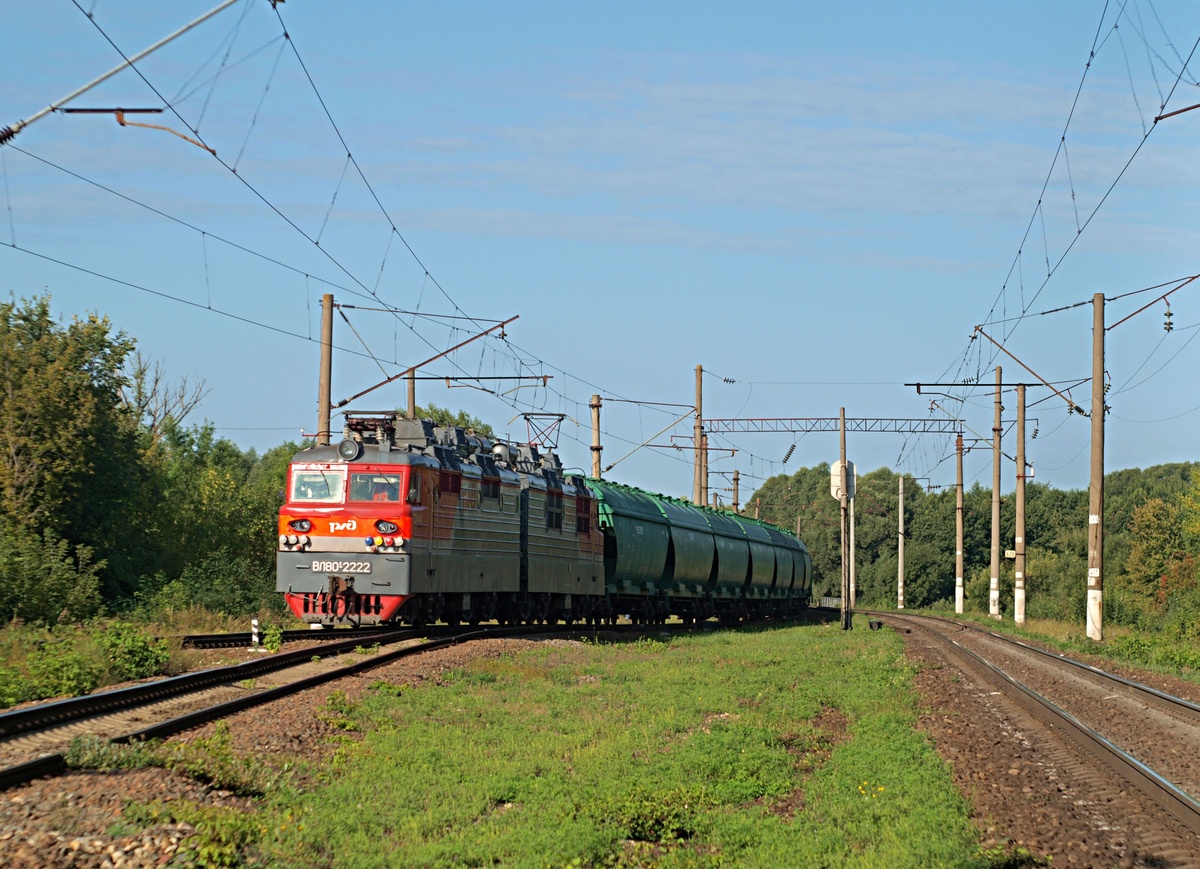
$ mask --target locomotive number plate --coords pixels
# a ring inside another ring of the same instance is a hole
[[[364,574],[371,574],[371,563],[367,561],[321,561],[313,560],[311,567],[312,572],[325,573],[338,572]]]

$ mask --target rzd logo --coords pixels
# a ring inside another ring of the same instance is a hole
[[[352,519],[345,522],[331,522],[329,527],[331,532],[344,531],[353,531],[357,529],[356,521]]]

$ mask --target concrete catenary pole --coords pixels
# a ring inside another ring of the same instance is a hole
[[[1001,367],[997,366],[995,370],[996,385],[995,390],[993,436],[992,440],[993,454],[991,533],[990,575],[989,598],[989,615],[994,619],[1000,619],[1000,604],[999,585],[1001,545],[1000,531],[1001,511],[1000,489],[1001,481],[1001,445],[1002,425],[1001,420],[1002,406]]]
[[[841,586],[841,624],[843,630],[852,630],[852,614],[850,606],[848,529],[848,485],[846,445],[845,410],[843,406],[839,413],[840,453],[840,489],[839,493],[840,513],[842,581]]]
[[[901,473],[898,478],[898,551],[897,596],[897,609],[902,611],[905,607],[904,586],[904,546],[905,542],[904,519],[904,477]]]
[[[739,508],[740,504],[739,499],[739,472],[736,468],[733,473],[733,479],[732,483],[733,487],[732,494],[732,502],[733,512],[738,513],[740,512]]]
[[[331,437],[331,369],[334,296],[325,293],[322,297],[322,308],[318,405],[317,445],[329,445]]]
[[[601,444],[600,427],[601,397],[597,394],[593,394],[589,406],[591,410],[592,439],[591,450],[591,474],[593,478],[601,479],[601,456],[603,448]]]
[[[702,443],[701,456],[702,502],[707,503],[709,496],[709,457],[708,436],[706,432],[701,434],[701,445]]]
[[[1025,484],[1026,480],[1025,447],[1025,435],[1026,385],[1021,383],[1017,387],[1017,436],[1015,508],[1015,528],[1014,623],[1022,626],[1025,622],[1026,596],[1025,568],[1026,564],[1025,523]]]
[[[1103,640],[1103,587],[1104,439],[1105,396],[1104,381],[1104,295],[1097,292],[1094,296],[1091,422],[1091,461],[1090,466],[1086,627],[1089,638],[1098,643]]]
[[[407,381],[407,415],[409,419],[415,419],[417,415],[416,404],[416,371],[415,368],[408,372]]]
[[[956,550],[955,583],[955,611],[958,615],[964,612],[964,494],[963,467],[963,439],[960,433],[956,440]]]
[[[856,564],[855,521],[855,507],[856,497],[849,500],[849,553],[850,557],[849,572],[849,582],[850,604],[852,611],[856,606]],[[857,479],[855,489],[857,493]],[[854,476],[857,478],[857,469]]]
[[[695,410],[694,433],[694,474],[693,503],[700,506],[704,504],[702,461],[702,453],[703,445],[702,441],[703,429],[702,400],[702,384],[703,370],[701,365],[697,365],[695,371]]]

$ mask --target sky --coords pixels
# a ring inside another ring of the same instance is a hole
[[[203,383],[208,393],[187,422],[210,422],[220,435],[259,452],[316,430],[321,295],[336,300],[332,394],[335,404],[512,316],[510,325],[420,369],[418,388],[418,402],[465,410],[516,441],[528,439],[525,413],[563,415],[557,448],[567,468],[590,468],[590,396],[601,395],[605,477],[667,494],[691,496],[695,366],[703,366],[703,417],[716,420],[801,418],[960,419],[968,445],[965,479],[990,486],[994,366],[1006,383],[1047,381],[1089,410],[1093,293],[1106,296],[1107,470],[1198,459],[1200,279],[1160,298],[1197,272],[1198,112],[1154,118],[1199,103],[1200,6],[1181,0],[989,4],[629,3],[423,4],[241,0],[64,107],[165,109],[126,118],[174,131],[119,125],[112,114],[47,113],[0,147],[0,295],[18,299],[49,293],[57,318],[105,315],[175,382]],[[53,0],[37,4],[0,0],[7,49],[0,56],[0,127],[21,122],[216,6],[218,1]],[[836,433],[713,433],[709,484],[725,504],[737,469],[742,503],[770,476],[838,459]],[[1090,422],[1048,387],[1030,386],[1027,455],[1036,481],[1068,489],[1088,486]],[[886,466],[937,487],[954,484],[952,436],[852,432],[847,451],[860,473]],[[352,411],[402,408],[406,392],[400,380],[348,405]],[[1015,455],[1015,394],[1004,392],[1004,451]],[[1005,462],[1003,489],[1012,490],[1016,467]]]

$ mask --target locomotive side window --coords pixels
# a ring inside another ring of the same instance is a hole
[[[350,501],[400,502],[401,476],[397,474],[376,473],[351,473],[350,478]]]
[[[590,534],[591,530],[590,515],[591,499],[579,495],[576,499],[576,532],[580,534]]]
[[[461,491],[461,475],[456,473],[442,471],[439,475],[439,483],[438,487],[440,492],[445,493],[459,494]]]
[[[552,490],[547,492],[546,503],[546,528],[562,530],[563,525],[563,495],[561,491],[554,491]]]
[[[298,470],[293,472],[290,501],[341,502],[343,495],[344,475],[331,471],[304,471]]]
[[[481,481],[481,496],[484,498],[500,499],[500,481],[498,477],[490,477],[484,476]]]

